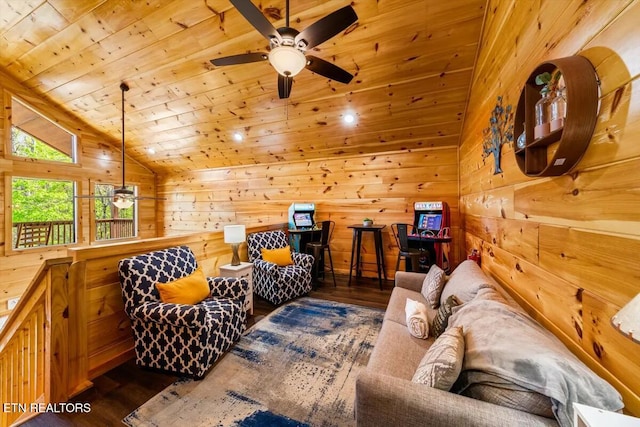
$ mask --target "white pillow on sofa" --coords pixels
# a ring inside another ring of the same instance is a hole
[[[449,391],[459,376],[462,369],[465,345],[462,327],[454,327],[448,329],[438,337],[428,350],[419,365],[412,379],[412,382],[423,384],[446,391]]]
[[[423,282],[422,286],[421,293],[433,309],[434,308],[438,308],[440,304],[440,296],[445,284],[446,274],[441,268],[434,264],[430,268]]]

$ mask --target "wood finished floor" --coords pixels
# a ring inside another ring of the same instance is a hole
[[[138,368],[132,360],[95,379],[93,387],[73,399],[73,402],[90,403],[92,412],[83,414],[42,414],[26,422],[22,426],[37,427],[84,426],[90,427],[103,426],[123,426],[121,419],[175,381],[177,376]],[[393,281],[384,281],[383,290],[379,289],[378,279],[353,279],[350,287],[347,286],[348,276],[336,275],[337,286],[334,287],[329,273],[327,280],[318,282],[318,287],[308,295],[312,297],[341,302],[379,308],[386,308],[393,286]],[[248,320],[249,327],[277,308],[261,298],[256,297],[254,301],[254,314]]]

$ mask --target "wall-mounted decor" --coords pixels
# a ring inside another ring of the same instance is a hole
[[[580,56],[571,56],[547,61],[537,66],[532,72],[523,87],[516,111],[516,133],[524,132],[524,144],[514,149],[517,163],[522,172],[528,176],[559,176],[574,168],[586,150],[594,131],[598,114],[598,77],[592,64],[587,58]],[[552,76],[561,74],[564,82],[563,90],[555,96],[554,101],[561,103],[561,117],[553,117],[553,102],[549,104],[550,109],[547,124],[537,121],[536,109],[544,95],[541,93],[539,76],[546,74]],[[540,125],[542,131],[535,132]]]
[[[496,105],[491,114],[489,127],[483,130],[483,159],[493,154],[494,158],[494,174],[499,174],[503,172],[500,166],[501,148],[504,143],[513,141],[514,133],[513,115],[512,106],[503,107],[502,102],[502,96],[498,96]]]

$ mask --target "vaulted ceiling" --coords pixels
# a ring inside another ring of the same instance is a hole
[[[278,98],[277,74],[268,62],[216,67],[208,60],[223,56],[268,50],[268,41],[226,0],[0,0],[0,66],[17,80],[100,131],[113,136],[113,144],[119,144],[121,132],[120,82],[125,81],[131,88],[126,94],[126,134],[127,154],[160,174],[209,168],[303,160],[458,144],[485,8],[485,0],[327,0],[290,0],[291,27],[301,30],[339,8],[351,4],[359,18],[356,24],[313,49],[312,54],[344,68],[355,76],[350,84],[342,84],[305,70],[295,77],[291,96],[286,101]],[[284,26],[285,0],[253,0],[276,28]],[[354,114],[355,122],[347,125],[343,120],[345,114]],[[236,132],[244,139],[235,141]]]

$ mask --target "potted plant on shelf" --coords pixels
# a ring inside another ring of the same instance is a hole
[[[364,218],[363,221],[363,226],[368,227],[372,226],[373,224],[373,220],[369,218]]]

